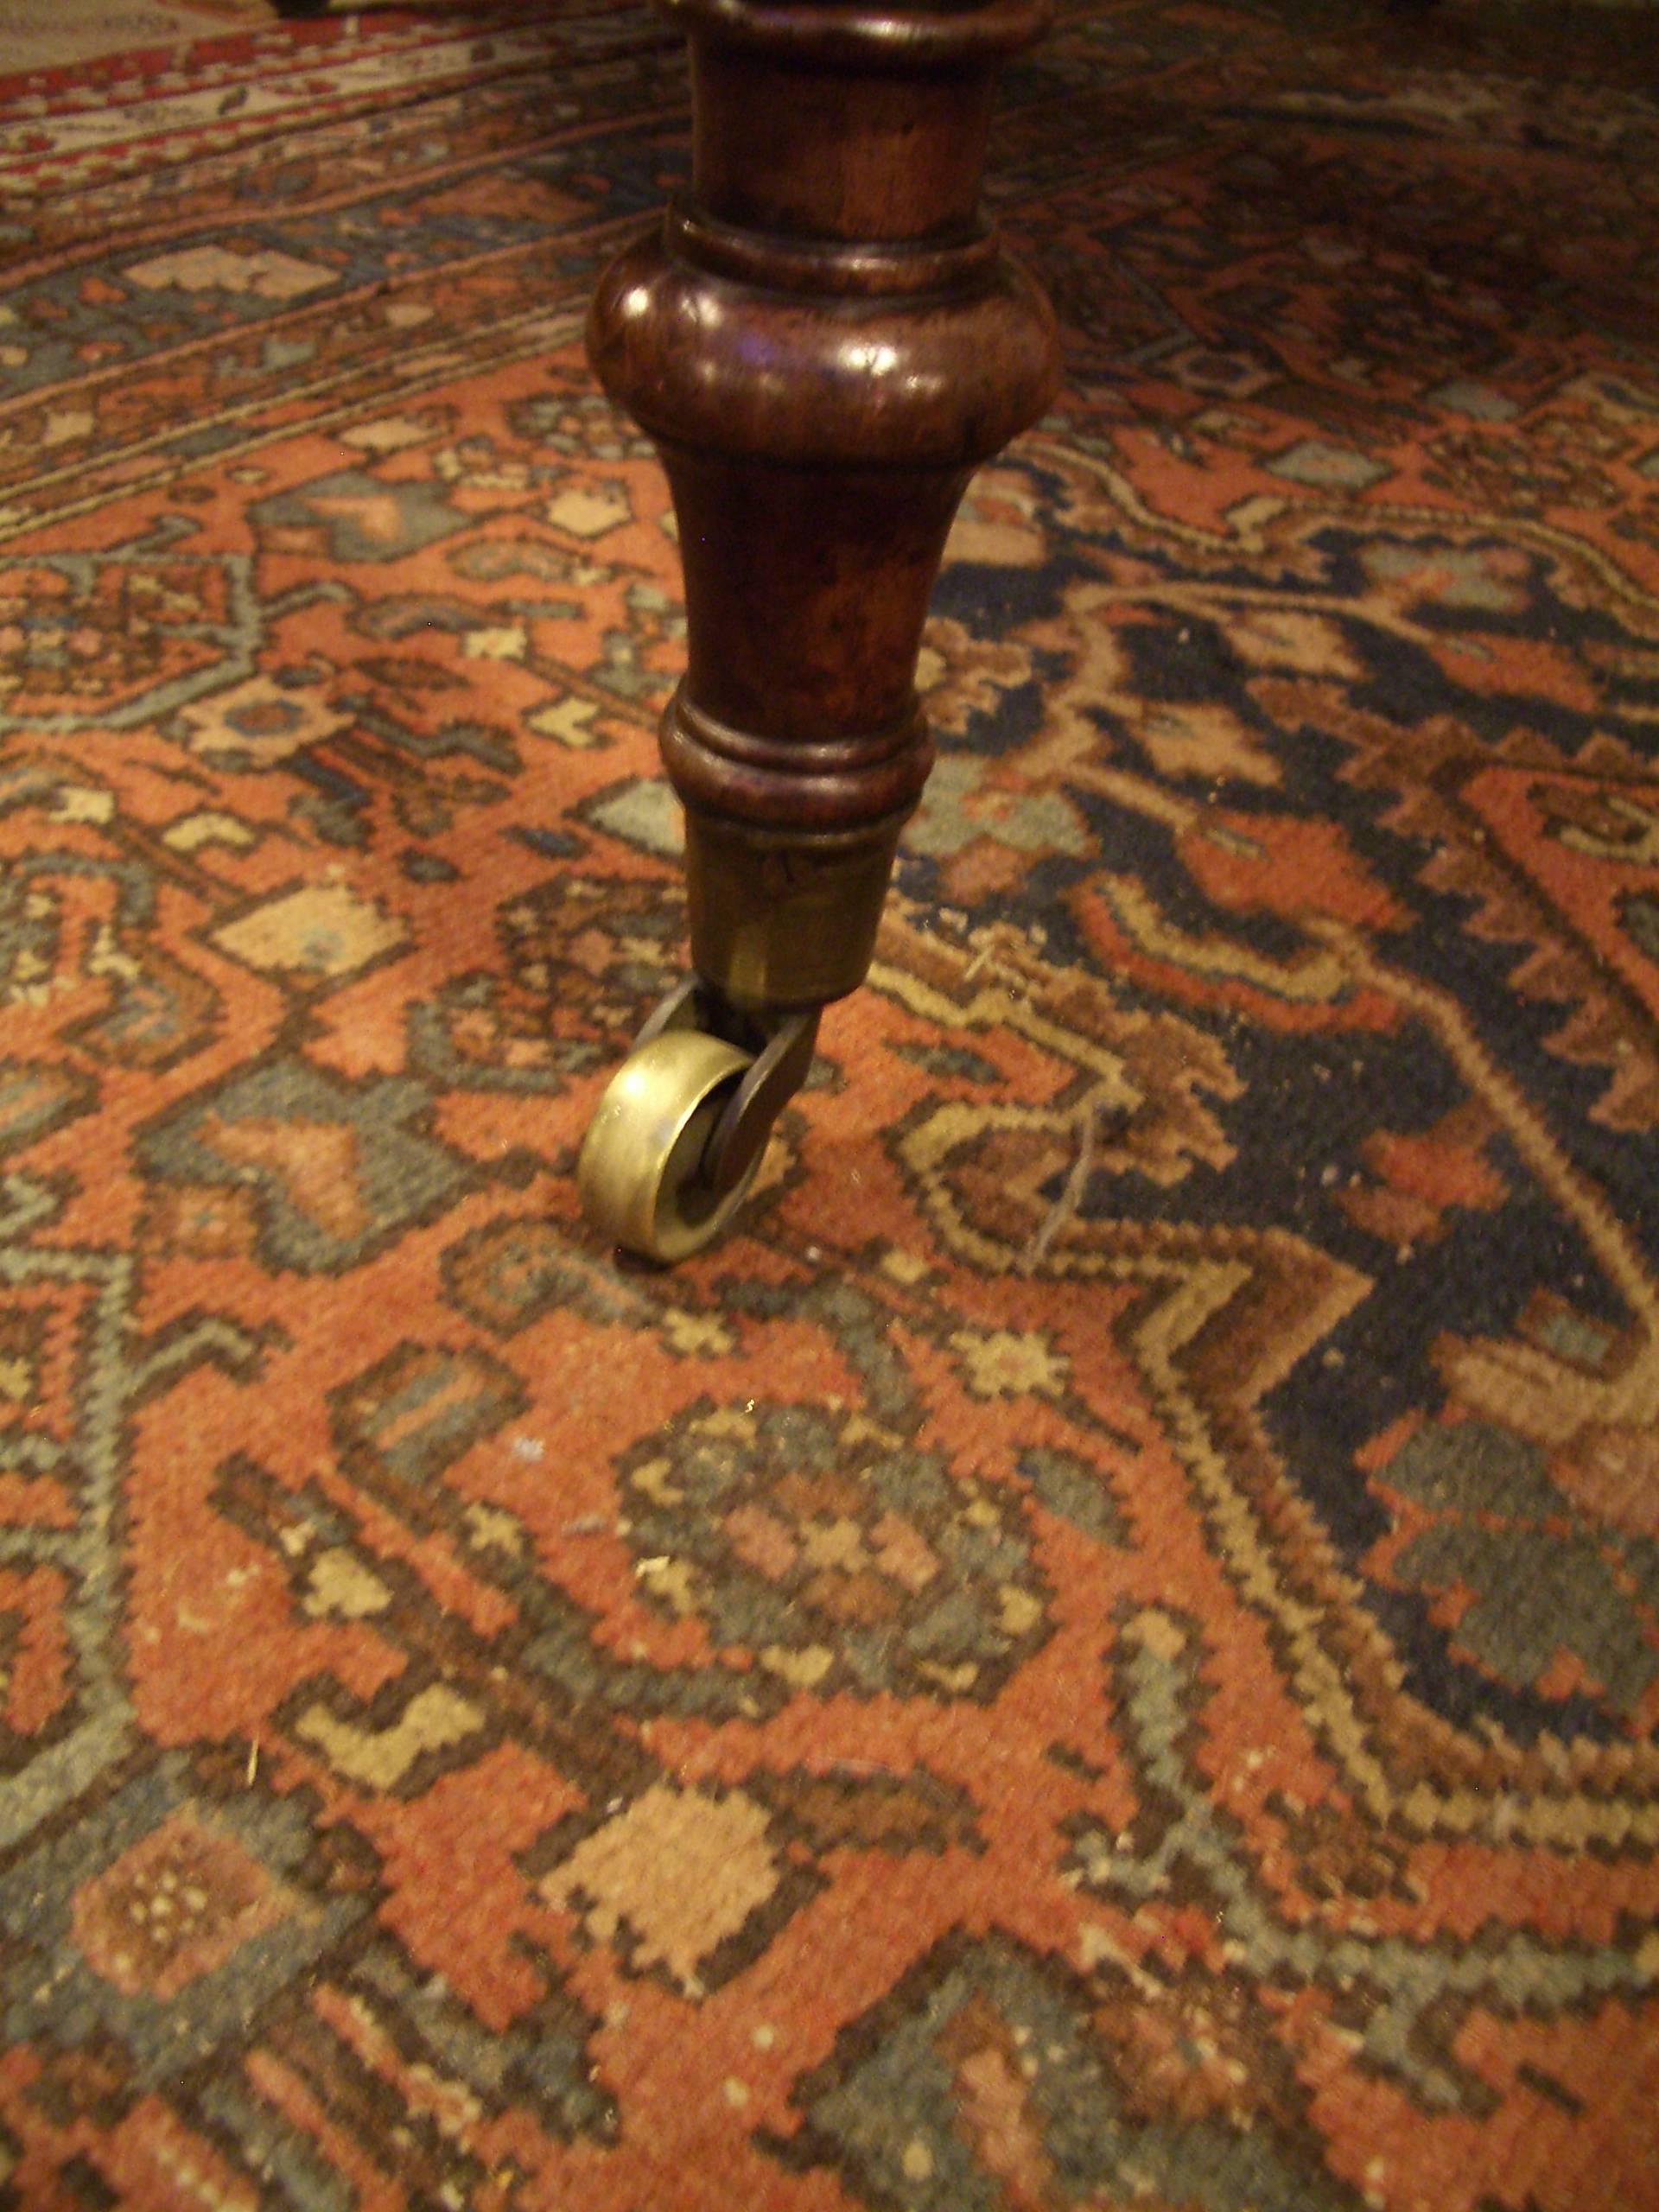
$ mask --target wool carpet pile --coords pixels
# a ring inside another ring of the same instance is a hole
[[[670,1274],[624,1266],[582,1225],[571,1171],[595,1096],[683,957],[677,827],[652,731],[683,652],[678,560],[658,466],[592,384],[579,336],[594,270],[684,173],[685,81],[674,39],[639,8],[574,4],[279,23],[0,86],[0,2195],[15,2206],[571,2212],[1636,2212],[1659,2179],[1659,101],[1631,39],[1582,71],[1535,60],[1522,17],[1200,0],[1091,0],[1012,73],[994,149],[995,207],[1061,310],[1069,376],[1053,413],[977,481],[952,544],[922,668],[942,746],[867,992],[826,1018],[820,1058],[728,1241]]]

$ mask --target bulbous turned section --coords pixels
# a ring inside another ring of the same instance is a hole
[[[826,0],[772,7],[747,0],[663,0],[690,39],[695,107],[690,192],[618,259],[601,283],[589,321],[589,350],[601,378],[656,442],[671,481],[684,561],[689,625],[688,672],[664,720],[664,760],[687,810],[693,960],[737,1004],[801,1006],[843,995],[863,980],[899,828],[921,793],[931,754],[913,682],[927,604],[950,526],[970,473],[1042,410],[1058,377],[1058,340],[1046,303],[983,225],[978,202],[996,74],[1005,58],[1041,30],[1046,10],[1024,0],[887,10]]]
[[[786,463],[972,467],[1001,448],[1039,412],[1052,385],[1052,333],[1046,309],[1032,283],[984,237],[952,251],[776,249],[672,209],[664,227],[626,251],[602,279],[590,324],[595,366],[653,436]]]

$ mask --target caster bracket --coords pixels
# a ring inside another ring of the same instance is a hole
[[[699,1179],[717,1197],[739,1186],[758,1162],[779,1112],[805,1080],[815,1049],[821,1010],[817,1006],[781,1014],[749,1014],[734,1006],[700,976],[688,976],[652,1013],[638,1034],[636,1048],[671,1030],[694,1030],[718,1038],[753,1056],[751,1065],[715,1122],[697,1172]]]
[[[705,1159],[705,1169],[715,1189],[722,1194],[746,1179],[759,1160],[778,1116],[789,1098],[802,1087],[811,1065],[818,1026],[818,1008],[789,1014],[775,1027],[715,1126]]]

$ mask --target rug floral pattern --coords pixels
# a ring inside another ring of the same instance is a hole
[[[655,770],[654,723],[684,650],[673,523],[651,450],[594,391],[579,333],[598,262],[684,171],[684,85],[672,37],[631,6],[334,17],[0,86],[7,251],[0,333],[0,2187],[20,2206],[970,2212],[1144,2203],[1217,2212],[1626,2212],[1651,2196],[1659,2077],[1659,107],[1632,69],[1558,81],[1510,50],[1468,67],[1378,14],[1119,0],[1077,9],[1011,78],[994,151],[996,207],[1062,310],[1069,381],[1052,414],[976,482],[953,541],[921,671],[942,746],[865,994],[836,1010],[735,1233],[671,1274],[620,1265],[580,1221],[572,1166],[597,1090],[682,957],[677,817]]]

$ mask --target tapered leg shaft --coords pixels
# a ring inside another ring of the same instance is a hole
[[[663,0],[690,35],[695,105],[690,192],[611,267],[594,299],[588,343],[601,379],[654,438],[669,476],[681,532],[689,620],[688,670],[663,721],[664,761],[686,809],[692,962],[703,988],[695,1023],[742,1027],[745,1049],[769,1024],[853,991],[865,976],[899,831],[925,785],[931,752],[913,686],[922,627],[950,522],[972,471],[1041,410],[1058,374],[1057,336],[1046,304],[983,226],[978,201],[997,70],[1042,28],[1042,8],[1018,0],[896,10],[813,0],[779,8],[743,0]]]

